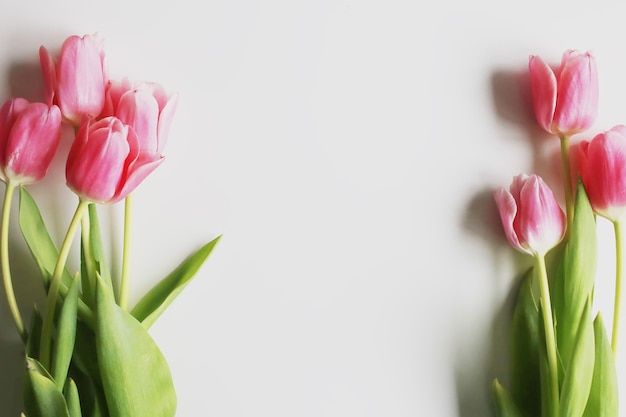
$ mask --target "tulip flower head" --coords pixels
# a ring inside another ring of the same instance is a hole
[[[68,186],[83,200],[99,203],[114,203],[124,198],[132,191],[161,163],[163,158],[155,154],[141,151],[139,145],[139,141],[134,130],[113,116],[96,121],[87,117],[83,119],[68,156],[66,167],[66,178]]]
[[[138,137],[142,151],[162,154],[166,144],[170,128],[178,102],[178,94],[167,92],[161,85],[151,82],[145,82],[134,85],[126,78],[121,81],[109,81],[106,92],[106,101],[102,116],[115,116],[134,129]]]
[[[566,219],[552,191],[539,176],[522,174],[515,177],[509,189],[500,188],[493,193],[498,207],[507,238],[511,245],[519,251],[533,255],[544,255],[561,241],[564,235],[566,227]]]
[[[599,90],[597,69],[595,60],[591,53],[582,53],[572,50],[567,50],[563,55],[559,70],[555,71],[538,56],[531,56],[529,60],[529,67],[534,109],[537,120],[543,129],[550,133],[561,136],[569,136],[589,129],[593,124],[597,116]]]
[[[0,109],[0,170],[4,181],[19,184],[27,184],[41,180],[46,174],[58,147],[60,141],[61,127],[61,113],[57,106],[48,106],[42,103],[31,103],[22,98],[8,99]]]
[[[58,59],[54,58],[45,47],[41,47],[39,53],[46,91],[46,99],[49,104],[58,104],[65,121],[75,125],[79,124],[83,115],[97,117],[103,109],[105,98],[105,90],[108,80],[104,49],[103,50],[104,40],[96,33],[95,35],[71,36],[64,41]]]
[[[579,148],[579,165],[582,181],[593,209],[599,215],[613,221],[617,221],[626,214],[626,126],[618,125],[607,131],[597,135],[590,141],[582,141]]]

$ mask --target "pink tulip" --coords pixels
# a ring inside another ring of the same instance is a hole
[[[123,199],[141,183],[162,161],[162,157],[140,150],[138,138],[134,130],[115,117],[107,117],[98,121],[85,117],[82,122],[68,156],[66,168],[66,177],[68,186],[84,200],[100,203],[112,203]]]
[[[594,211],[599,215],[613,221],[619,220],[626,212],[626,126],[618,125],[607,131],[596,135],[590,142],[584,141],[580,143],[579,152],[579,165],[582,181]]]
[[[124,79],[120,82],[110,81],[106,91],[106,101],[102,116],[115,116],[135,130],[139,139],[141,151],[161,154],[166,144],[170,128],[178,102],[178,93],[171,94],[158,84],[150,82],[145,82],[133,86],[128,79]]]
[[[57,106],[48,106],[42,103],[30,103],[26,100],[21,98],[7,100],[0,109],[0,170],[5,181],[20,184],[26,184],[41,180],[46,174],[58,147],[60,141],[61,127],[61,113]]]
[[[521,174],[514,178],[509,190],[500,187],[494,194],[506,235],[511,245],[519,251],[533,255],[544,255],[561,241],[564,235],[566,226],[566,218],[551,190],[539,176]]]
[[[49,104],[56,104],[60,107],[64,120],[74,125],[79,124],[83,115],[98,116],[103,109],[105,98],[105,90],[108,80],[103,44],[104,40],[97,35],[71,36],[66,39],[62,45],[59,58],[55,59],[45,47],[41,47],[39,53],[46,91],[46,99]]]
[[[529,65],[534,109],[537,120],[543,129],[550,133],[561,136],[570,136],[588,129],[593,125],[597,115],[599,90],[597,69],[595,59],[589,52],[583,53],[569,49],[563,55],[560,68],[555,72],[539,56],[530,56]]]

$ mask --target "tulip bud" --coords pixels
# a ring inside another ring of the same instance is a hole
[[[161,154],[165,146],[178,101],[178,93],[168,93],[160,84],[149,82],[144,82],[134,86],[125,78],[120,82],[110,81],[107,86],[105,107],[102,116],[115,116],[134,129],[137,134],[140,144],[140,149],[143,151]]]
[[[57,106],[48,106],[42,103],[29,103],[26,99],[18,98],[7,100],[0,109],[0,169],[5,182],[13,182],[17,184],[25,184],[39,181],[45,176],[59,145],[61,130],[61,114]]]
[[[597,69],[594,57],[588,52],[584,54],[573,50],[568,50],[563,55],[560,67],[555,73],[539,56],[530,56],[529,65],[533,101],[536,118],[543,129],[550,133],[561,136],[569,136],[589,129],[593,124],[597,116],[599,90]]]
[[[626,126],[618,125],[607,131],[597,135],[590,141],[581,141],[579,148],[579,165],[582,181],[593,209],[599,215],[613,221],[619,220],[626,212]]]
[[[68,186],[84,200],[100,203],[112,203],[121,200],[136,188],[162,161],[162,157],[151,153],[144,152],[140,150],[137,136],[133,129],[123,123],[115,117],[107,117],[98,121],[85,117],[81,123],[75,139],[69,153],[66,168],[66,177]]]
[[[79,124],[83,115],[98,116],[103,109],[105,97],[105,89],[108,79],[102,38],[97,35],[73,36],[66,39],[61,47],[60,56],[56,59],[42,46],[39,51],[46,92],[46,99],[49,104],[58,104],[65,121],[75,125]]]
[[[564,236],[566,225],[566,218],[551,190],[539,176],[522,174],[515,177],[509,189],[499,188],[494,194],[495,200],[498,207],[507,238],[511,245],[518,250],[525,253],[542,256],[559,243]]]

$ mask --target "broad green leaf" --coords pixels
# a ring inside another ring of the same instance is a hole
[[[55,268],[58,256],[58,251],[49,234],[40,212],[34,200],[22,186],[20,192],[19,217],[19,223],[22,234],[33,257],[41,272],[44,282],[45,289],[47,289]],[[80,317],[89,324],[93,326],[93,313],[85,304],[81,299],[78,303],[78,312]],[[72,281],[72,277],[68,270],[64,268],[59,289],[62,295],[65,296]]]
[[[530,269],[524,276],[519,288],[511,324],[511,396],[522,412],[526,415],[539,416],[541,411],[541,389],[539,359],[539,353],[541,336],[539,332],[539,312],[536,300],[533,295],[534,269]]]
[[[46,289],[53,274],[58,256],[58,251],[49,234],[40,212],[36,203],[30,194],[22,187],[20,187],[19,222],[20,228],[28,247],[42,274]],[[62,283],[66,290],[72,282],[72,275],[65,269],[62,276]]]
[[[96,347],[102,382],[109,411],[111,417],[174,417],[176,408],[176,395],[169,367],[159,348],[143,326],[132,316],[116,304],[113,295],[99,277],[97,281],[96,300],[97,321],[96,332]]]
[[[69,414],[70,417],[82,417],[82,414],[80,404],[80,400],[79,396],[78,389],[73,379],[69,378],[67,384],[65,388],[64,393]]]
[[[617,375],[614,356],[611,347],[605,328],[601,314],[598,314],[594,322],[595,348],[595,362],[591,389],[583,417],[618,417],[618,403],[619,396]]]
[[[561,391],[560,408],[560,417],[579,417],[583,415],[591,387],[594,370],[595,355],[594,338],[594,326],[591,317],[591,301],[588,299],[581,319],[575,344],[570,360],[565,369],[564,379]]]
[[[561,358],[564,364],[568,363],[575,347],[581,320],[585,306],[593,291],[596,270],[597,242],[595,217],[583,186],[580,181],[576,197],[574,220],[572,227],[568,234],[569,238],[563,255],[561,271],[556,278],[561,281],[555,284],[555,291],[563,291],[553,298],[563,300],[556,303],[557,341]]]
[[[90,237],[93,254],[98,274],[102,279],[110,290],[113,291],[110,269],[109,269],[103,244],[97,210],[97,206],[94,204],[89,204],[88,208],[90,229]]]
[[[76,336],[77,313],[79,278],[75,277],[63,301],[57,324],[53,348],[53,355],[51,369],[53,377],[59,389],[63,389],[65,383],[73,353]]]
[[[25,383],[24,401],[26,414],[30,417],[70,417],[64,397],[62,393],[51,379],[42,373],[43,367],[33,359],[27,357],[27,369]]]
[[[137,304],[130,313],[141,322],[146,329],[149,329],[156,320],[180,293],[191,280],[211,253],[220,239],[221,235],[217,238],[206,244],[182,263],[166,277],[153,287]]]
[[[84,235],[81,241],[81,277],[83,293],[83,297],[87,305],[91,307],[95,305],[95,291],[96,273],[102,278],[108,288],[113,291],[112,281],[103,246],[96,205],[92,203],[88,205],[88,232],[83,234],[89,236],[89,242],[85,242]],[[89,244],[92,255],[91,264],[95,271],[88,271],[85,244]]]
[[[551,410],[556,410],[556,405],[555,400],[552,396],[551,392],[550,377],[550,369],[547,352],[544,323],[542,319],[542,308],[540,303],[538,303],[538,317],[540,318],[538,321],[538,329],[541,336],[539,342],[539,366],[541,395],[541,402],[542,416],[548,416],[556,414]]]
[[[506,389],[501,385],[497,379],[494,379],[492,387],[494,394],[497,412],[499,417],[523,417],[523,415],[518,408],[515,403],[513,399]]]

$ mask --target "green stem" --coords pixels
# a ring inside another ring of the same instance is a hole
[[[131,226],[132,204],[132,195],[128,195],[125,199],[124,218],[123,254],[120,287],[120,293],[119,304],[121,308],[125,310],[128,308],[129,288],[130,255],[131,237]]]
[[[543,325],[545,333],[546,348],[549,371],[549,376],[550,393],[552,397],[548,403],[553,407],[548,414],[550,416],[558,416],[559,410],[559,389],[558,372],[557,353],[552,313],[548,280],[544,255],[536,255],[537,267],[539,275],[541,297],[541,302]]]
[[[567,230],[569,231],[573,222],[574,212],[574,196],[571,179],[571,172],[569,154],[569,136],[560,136],[562,171],[564,188],[566,205],[567,223]]]
[[[66,263],[75,233],[88,206],[88,202],[80,200],[70,224],[60,250],[48,291],[45,312],[43,319],[40,347],[40,361],[45,368],[49,368],[50,364],[51,352],[52,329],[62,274]]]
[[[615,252],[616,260],[616,276],[614,302],[613,323],[611,344],[614,355],[616,354],[618,342],[619,322],[621,305],[622,270],[623,258],[621,222],[615,220],[614,225],[615,242],[616,254]]]
[[[4,286],[8,304],[14,323],[19,334],[23,341],[26,342],[28,337],[18,305],[15,296],[10,269],[8,243],[10,214],[13,197],[16,187],[17,186],[9,181],[6,187],[3,205],[2,214],[0,238],[0,260],[2,267],[2,273]]]

